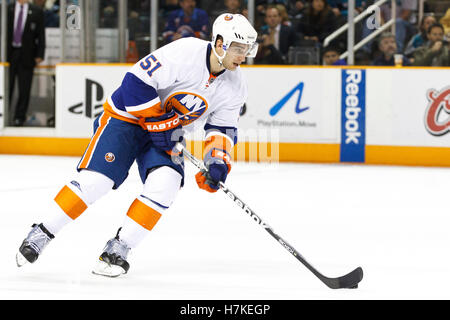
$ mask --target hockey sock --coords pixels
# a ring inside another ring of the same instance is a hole
[[[90,205],[107,193],[113,187],[114,183],[111,179],[100,173],[88,170],[83,170],[77,174],[71,182],[64,186],[56,196],[54,200],[57,205],[55,210],[51,209],[46,216],[43,223],[54,235],[58,232],[68,223],[79,217],[87,208]],[[65,213],[66,214],[62,214],[61,210]]]
[[[144,228],[149,231],[153,229],[153,228],[161,217],[161,213],[152,208],[144,203],[138,199],[135,199],[127,212],[127,216],[133,220],[138,224]]]
[[[67,224],[73,221],[67,214],[62,214],[61,209],[56,203],[52,201],[50,206],[51,206],[50,210],[47,213],[45,217],[42,221],[43,225],[49,230],[49,232],[55,235]]]
[[[130,217],[126,216],[122,225],[121,230],[119,234],[120,239],[124,241],[131,249],[136,248],[138,245],[145,237],[149,232],[148,230],[136,222],[132,219]]]
[[[54,200],[59,206],[66,214],[68,216],[73,220],[79,217],[87,208],[86,204],[79,196],[66,185],[61,190],[57,195]]]

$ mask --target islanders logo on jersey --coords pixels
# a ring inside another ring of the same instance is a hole
[[[164,106],[166,110],[170,110],[173,108],[174,110],[179,116],[180,121],[183,126],[191,123],[199,118],[204,114],[208,107],[208,105],[205,99],[199,95],[193,93],[183,92],[176,92],[168,97],[165,102]]]

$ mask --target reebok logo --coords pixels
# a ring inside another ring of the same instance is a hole
[[[340,158],[341,162],[365,162],[365,111],[366,89],[365,70],[359,69],[343,69],[341,76],[341,148]]]
[[[359,144],[359,137],[361,136],[361,132],[359,130],[359,125],[358,120],[361,109],[359,106],[359,101],[358,97],[359,87],[358,85],[361,81],[361,70],[349,70],[347,74],[345,89],[345,92],[347,95],[345,99],[345,127],[346,131],[345,134],[346,136],[345,143],[348,144],[350,143]]]

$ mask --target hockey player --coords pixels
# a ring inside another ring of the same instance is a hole
[[[55,197],[56,205],[39,224],[34,224],[19,249],[16,258],[17,266],[35,262],[46,246],[65,225],[79,217],[89,206],[112,189],[117,189],[124,181],[132,164],[136,160],[143,185],[143,190],[132,203],[116,236],[108,241],[92,273],[114,277],[126,273],[129,269],[127,257],[131,249],[135,248],[156,224],[160,218],[173,202],[184,181],[184,163],[181,155],[171,152],[184,131],[191,131],[203,126],[205,133],[204,162],[210,173],[198,172],[195,179],[199,187],[210,192],[218,191],[218,181],[224,182],[231,168],[230,152],[237,140],[237,126],[240,110],[247,98],[247,87],[239,66],[248,57],[255,57],[257,50],[257,33],[245,17],[238,14],[222,14],[214,21],[211,42],[193,38],[182,38],[158,49],[138,62],[126,73],[120,86],[104,103],[104,112],[94,121],[94,133],[88,146],[78,165],[76,178],[65,185]]]

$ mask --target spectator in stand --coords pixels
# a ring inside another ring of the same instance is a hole
[[[404,52],[405,46],[407,42],[416,32],[414,24],[418,23],[414,12],[417,11],[418,4],[418,0],[400,0],[400,4],[397,4],[396,9],[396,14],[395,21],[396,31],[395,33],[398,50],[400,52]],[[391,2],[389,1],[380,7],[381,11],[382,20],[387,21],[391,19]]]
[[[287,6],[287,4],[292,0],[255,0],[255,19],[254,26],[256,30],[260,30],[265,24],[265,12],[268,7],[272,7],[278,4],[281,4]],[[249,15],[248,14],[247,9],[244,9],[242,14],[245,16]],[[246,7],[248,3],[248,0],[244,0],[244,7]]]
[[[312,0],[309,6],[306,10],[305,15],[300,19],[299,23],[298,30],[305,40],[313,40],[317,42],[317,44],[321,44],[326,37],[334,31],[336,30],[336,26],[337,22],[336,18],[330,7],[325,0]]]
[[[208,13],[211,18],[211,21],[215,21],[215,20],[220,14],[227,13],[238,14],[242,14],[242,1],[240,0],[225,0],[222,2],[212,2],[209,5],[210,8],[209,11],[207,10]]]
[[[46,3],[49,1],[43,0],[34,0],[34,4],[41,8],[43,10],[44,14],[44,22],[45,28],[55,28],[59,27],[59,17],[58,10],[59,12],[58,6],[56,6],[52,3]]]
[[[139,18],[139,13],[133,10],[129,10],[129,16],[127,21],[129,38],[128,39],[128,45],[126,55],[126,63],[136,63],[140,59],[139,55],[139,51],[136,44],[136,40],[137,36],[143,33],[145,29]]]
[[[347,23],[348,17],[348,0],[327,0],[327,1],[336,17],[338,27],[339,26],[341,26]],[[355,3],[355,16],[356,16],[365,10],[364,5],[365,5],[365,1],[361,0],[356,0]]]
[[[255,0],[255,5],[258,6],[263,6],[266,8],[270,6],[271,7],[272,7],[278,4],[283,4],[281,5],[287,6],[290,1],[291,0]],[[249,2],[246,0],[245,0],[245,2]]]
[[[322,64],[325,66],[347,65],[347,62],[343,59],[339,58],[340,54],[339,49],[335,47],[332,46],[328,46],[323,49],[322,56]]]
[[[295,28],[296,25],[299,19],[303,16],[303,12],[305,8],[305,0],[255,0],[256,8],[256,17],[262,17],[263,23],[257,30],[264,24],[265,15],[265,11],[268,6],[279,6],[277,7],[283,6],[282,11],[286,10],[287,18],[285,17],[283,12],[282,12],[283,22],[287,22],[290,25]],[[244,0],[244,5],[246,5],[248,1]]]
[[[420,25],[420,29],[418,33],[411,38],[404,52],[405,56],[413,56],[414,51],[419,47],[423,45],[427,42],[427,31],[429,27],[437,22],[436,19],[432,13],[431,15],[427,15],[423,17]]]
[[[178,3],[178,0],[162,0],[162,1],[159,6],[161,15],[164,18],[162,19],[167,19],[168,15],[173,11],[180,9],[180,7]]]
[[[255,59],[255,63],[262,64],[285,64],[287,60],[287,54],[290,46],[296,45],[297,39],[294,29],[286,25],[282,25],[282,18],[278,8],[275,6],[271,6],[266,9],[266,25],[261,28],[260,35],[260,42],[259,51]]]
[[[241,0],[224,0],[225,9],[224,12],[236,14],[242,12],[242,7],[241,9],[242,3],[241,5]]]
[[[449,42],[443,41],[444,35],[444,29],[442,25],[437,22],[429,27],[427,34],[428,42],[424,45],[420,47],[415,51],[414,56],[414,60],[413,65],[418,66],[450,66],[450,53]]]
[[[99,25],[100,28],[117,28],[117,23],[118,25],[117,18],[117,14],[116,10],[113,5],[108,5],[103,9],[102,13],[102,17],[100,18]]]
[[[439,21],[442,25],[444,28],[444,40],[449,41],[450,41],[450,7],[446,12],[445,14]]]
[[[305,8],[305,1],[303,0],[290,0],[287,5],[286,7],[289,15],[291,19],[300,19],[304,13],[303,12]]]
[[[142,24],[139,18],[139,14],[137,11],[131,10],[129,12],[129,16],[127,21],[129,33],[129,40],[131,41],[135,41],[136,39],[136,34],[139,34],[145,31]]]
[[[276,6],[280,14],[281,18],[281,24],[286,25],[290,27],[292,27],[292,23],[291,22],[285,6],[281,4],[278,4],[274,6]]]
[[[394,56],[397,52],[397,48],[396,39],[393,34],[389,32],[384,32],[380,37],[378,43],[379,49],[381,53],[381,56],[375,59],[372,63],[372,65],[379,66],[395,66]],[[403,55],[403,61],[402,66],[410,66],[411,64],[407,58]]]
[[[181,8],[170,13],[167,19],[166,27],[163,32],[163,37],[165,42],[168,43],[184,37],[195,37],[206,40],[209,39],[209,15],[202,9],[196,8],[196,0],[179,0],[179,4]]]
[[[342,15],[345,19],[347,19],[348,9],[348,0],[327,0],[328,3],[337,17],[338,16]],[[355,15],[357,15],[365,10],[364,8],[365,4],[365,1],[361,0],[356,0],[355,3]]]
[[[406,45],[409,40],[417,31],[414,25],[416,22],[417,0],[397,0],[396,3],[395,24],[396,28],[396,39],[398,51],[403,52]],[[391,18],[391,1],[389,1],[380,6],[381,20],[381,25],[390,20]],[[366,20],[363,20],[362,27],[362,38],[365,38],[377,29],[367,25]],[[376,46],[376,42],[371,40],[363,46],[362,50],[369,54],[374,52],[373,48]],[[370,3],[367,3],[367,6],[373,3],[376,0],[370,0]]]

